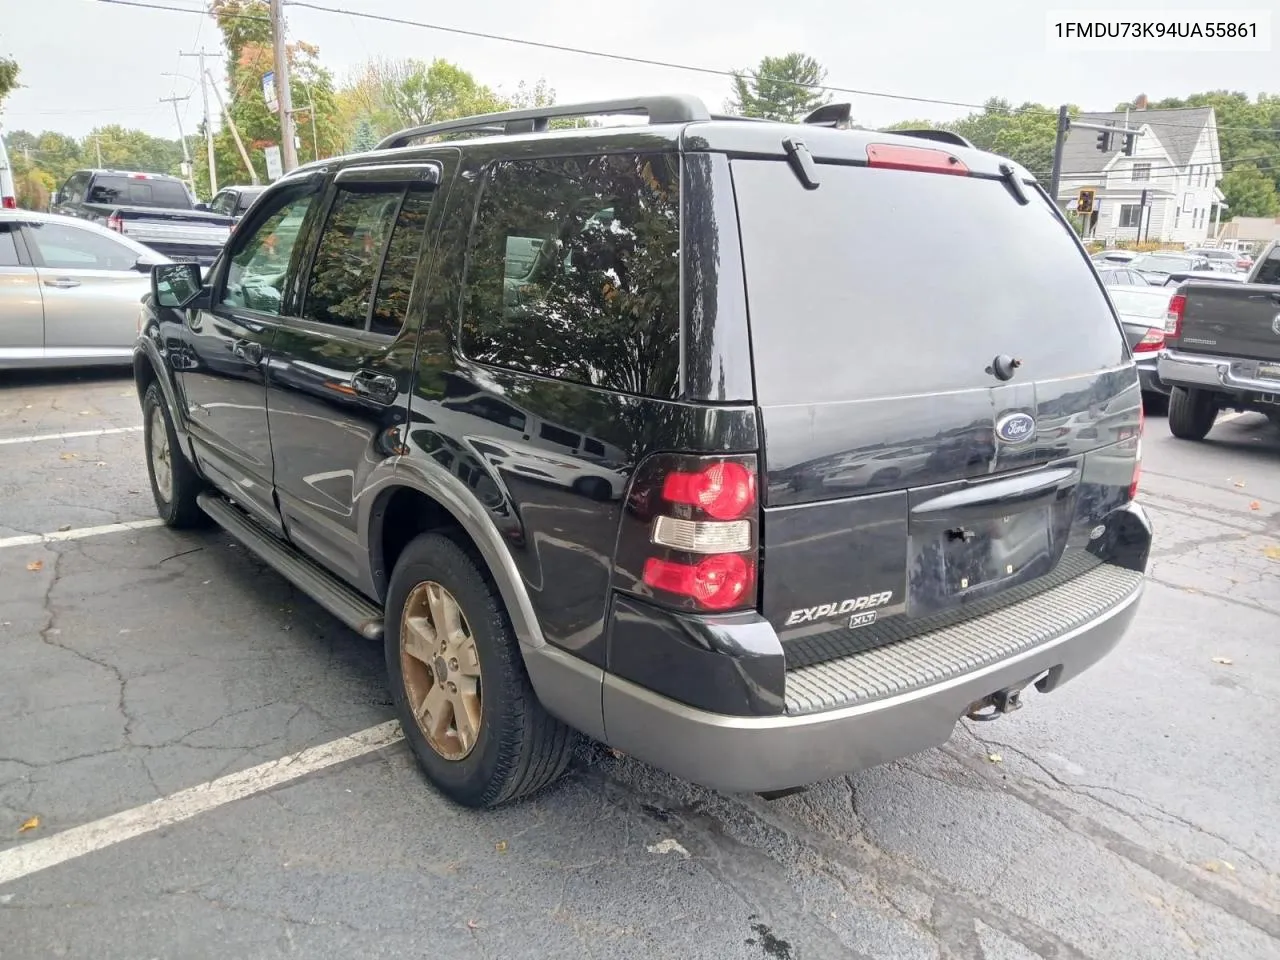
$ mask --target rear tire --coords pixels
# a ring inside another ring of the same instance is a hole
[[[1196,441],[1202,441],[1213,427],[1218,413],[1216,398],[1209,392],[1176,386],[1172,388],[1168,412],[1168,422],[1171,433],[1177,438]]]
[[[144,440],[148,473],[158,515],[167,526],[177,529],[197,528],[209,525],[210,520],[195,500],[204,488],[203,482],[182,451],[158,382],[152,382],[143,396]]]
[[[464,807],[494,807],[533,793],[561,776],[572,756],[578,735],[547,713],[535,695],[502,600],[483,568],[454,541],[436,532],[419,535],[405,547],[392,573],[386,606],[385,655],[392,696],[406,739],[429,780],[444,794]],[[448,688],[428,707],[436,687]],[[444,620],[445,628],[437,631],[437,620]]]

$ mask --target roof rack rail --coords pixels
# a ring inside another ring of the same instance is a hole
[[[887,130],[883,132],[895,135],[926,139],[968,148],[975,149],[974,144],[962,136],[951,131],[930,129],[920,129],[918,130]]]
[[[650,123],[672,123],[708,120],[710,115],[702,101],[694,96],[656,96],[528,108],[473,116],[407,128],[383,139],[375,149],[392,149],[405,146],[417,138],[446,133],[474,132],[514,134],[547,131],[552,119],[625,114],[647,115]]]

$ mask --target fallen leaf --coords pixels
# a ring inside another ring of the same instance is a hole
[[[1235,867],[1227,861],[1221,860],[1211,860],[1205,862],[1201,865],[1204,870],[1213,873],[1219,873],[1223,868],[1234,873]]]
[[[74,453],[67,452],[60,455],[60,460],[68,461],[76,459],[77,455]]]
[[[1002,763],[1004,758],[998,753],[990,753],[987,758],[991,763]]]
[[[35,572],[42,570],[44,566],[44,561],[40,560],[36,560],[27,564],[26,568],[28,571]]]
[[[72,529],[71,524],[65,524],[58,527],[58,532],[66,532]]]
[[[508,844],[506,840],[500,840],[496,842],[495,847],[496,852],[501,853],[505,853],[508,847]]]
[[[1232,665],[1233,661],[1231,658],[1222,656],[1216,656],[1212,658],[1212,662],[1222,665]]]
[[[1243,488],[1246,486],[1246,482],[1242,480],[1234,482],[1234,486],[1238,488]]]
[[[475,919],[471,919],[467,921],[467,926],[469,930],[475,930],[479,928],[479,924]]]
[[[1264,554],[1268,559],[1275,560],[1280,560],[1280,546],[1269,546],[1264,549]]]
[[[614,758],[618,759],[622,759],[626,756],[623,752],[615,748],[610,748],[610,752]]]
[[[690,854],[677,840],[668,838],[646,847],[647,851],[654,854],[663,854],[674,853],[679,855],[683,858],[689,858]]]
[[[24,822],[19,828],[18,832],[21,833],[37,829],[40,825],[40,820],[39,816],[33,816]]]
[[[92,415],[92,412],[88,410],[78,412],[80,416],[87,416]]]
[[[1254,511],[1260,510],[1261,506],[1260,501],[1252,501],[1249,505],[1249,509]]]

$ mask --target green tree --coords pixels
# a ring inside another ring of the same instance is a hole
[[[113,169],[179,175],[183,149],[179,141],[156,137],[137,129],[127,129],[117,125],[96,127],[81,143],[80,157],[92,160],[97,166],[99,153],[102,166]]]
[[[1266,175],[1255,163],[1243,163],[1232,167],[1227,171],[1220,185],[1227,202],[1230,215],[1244,217],[1273,217],[1280,213],[1280,198],[1274,180]]]
[[[18,87],[19,66],[16,61],[10,58],[0,57],[0,104],[4,101],[8,94]]]
[[[820,88],[826,77],[826,70],[813,58],[797,51],[776,57],[764,57],[755,70],[735,71],[733,81],[733,94],[725,106],[730,112],[744,116],[786,121],[798,120],[830,99]]]

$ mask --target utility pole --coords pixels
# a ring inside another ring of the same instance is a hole
[[[103,169],[102,150],[101,152],[100,136],[95,132],[94,137],[96,151],[97,163],[97,169]]]
[[[1056,134],[1052,167],[1050,195],[1055,206],[1059,204],[1059,192],[1062,166],[1063,150],[1068,132],[1070,128],[1070,120],[1067,105],[1061,105],[1058,112]]]
[[[175,96],[167,98],[160,98],[160,102],[172,102],[174,109],[175,117],[182,149],[184,179],[189,178],[192,174],[191,156],[182,126],[181,114],[178,109],[178,103],[189,101],[190,95],[181,97]]]
[[[210,197],[218,191],[214,141],[206,80],[205,53],[203,46],[197,53],[179,53],[183,57],[197,57],[199,61],[199,73],[202,95],[206,141],[207,157],[210,185]]]
[[[250,175],[252,185],[259,185],[260,181],[249,155],[226,105],[223,101],[219,91],[211,76],[209,81],[212,86],[224,119],[228,126],[244,163]]]
[[[286,174],[298,166],[294,128],[294,121],[286,43],[286,27],[282,0],[270,0],[270,16],[274,54],[275,76],[281,128],[281,153],[283,170]]]

